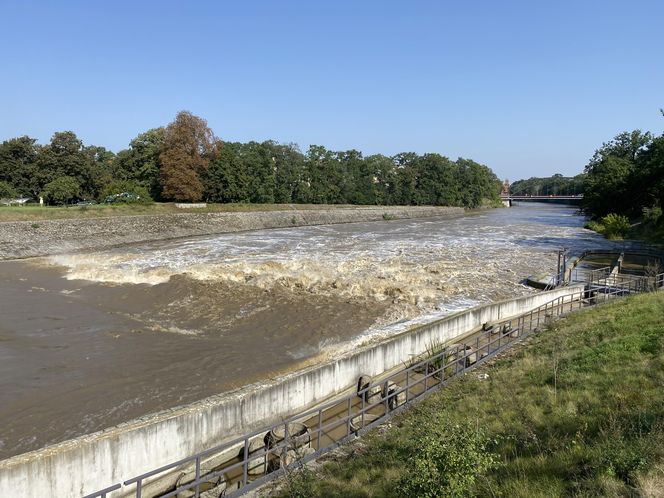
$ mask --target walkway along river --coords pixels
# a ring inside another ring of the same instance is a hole
[[[408,220],[258,231],[144,244],[105,251],[0,263],[0,459],[108,427],[148,413],[193,401],[293,369],[390,334],[412,323],[487,302],[533,291],[519,283],[526,276],[553,270],[558,247],[567,246],[573,251],[622,248],[582,228],[583,220],[572,207],[532,204],[506,209],[479,212],[455,218]]]

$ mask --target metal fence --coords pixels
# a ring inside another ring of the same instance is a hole
[[[589,276],[585,290],[558,298],[516,318],[483,326],[480,330],[454,344],[442,346],[433,344],[425,355],[413,359],[401,369],[375,381],[365,376],[359,378],[356,392],[225,443],[127,480],[84,497],[89,498],[104,498],[111,492],[126,487],[124,495],[139,498],[197,497],[210,498],[238,496],[307,462],[384,422],[390,417],[448,383],[452,379],[473,369],[556,318],[587,306],[609,301],[632,293],[657,290],[664,285],[664,273],[655,276],[614,279],[602,269]]]

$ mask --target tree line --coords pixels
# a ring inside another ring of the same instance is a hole
[[[585,169],[583,209],[592,219],[588,227],[601,233],[610,238],[622,238],[631,233],[637,237],[660,241],[664,235],[664,217],[662,217],[662,207],[664,203],[664,135],[656,137],[651,133],[636,130],[621,133],[597,149]]]
[[[365,156],[358,150],[334,151],[313,144],[304,153],[294,144],[281,144],[273,141],[240,143],[222,141],[213,134],[204,119],[182,110],[168,126],[148,130],[131,140],[128,148],[116,154],[101,146],[86,146],[72,131],[56,132],[48,145],[39,145],[36,139],[25,136],[4,141],[0,146],[0,197],[19,195],[35,198],[43,195],[47,202],[56,204],[78,199],[102,199],[121,192],[131,193],[130,200],[233,202],[244,203],[285,203],[394,205],[452,205],[472,208],[498,201],[500,182],[488,167],[471,160],[460,158],[455,161],[436,153],[419,154],[408,152],[389,157],[379,154]]]
[[[515,181],[510,186],[510,194],[515,195],[548,196],[549,195],[574,195],[583,194],[584,190],[583,186],[585,175],[581,174],[571,177],[566,177],[560,174],[555,174],[549,177],[532,177],[528,179]]]
[[[655,211],[661,211],[664,200],[664,135],[655,138],[650,132],[634,131],[621,133],[598,149],[585,168],[584,193],[583,207],[592,218],[600,218],[612,213],[626,216],[631,219],[636,219]]]

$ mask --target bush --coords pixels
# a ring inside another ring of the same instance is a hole
[[[495,455],[487,450],[488,442],[483,430],[461,425],[447,426],[447,421],[441,416],[435,416],[426,426],[421,428],[415,437],[411,448],[408,468],[400,483],[400,495],[424,497],[455,496],[467,496],[477,478],[496,466],[497,459]]]
[[[611,213],[602,218],[601,222],[604,227],[604,234],[607,239],[621,239],[625,237],[630,227],[629,219],[625,216]]]
[[[662,208],[656,205],[650,208],[646,207],[645,206],[642,210],[644,222],[654,225],[660,220],[662,213]]]
[[[112,202],[117,204],[121,203],[126,204],[145,204],[152,203],[153,201],[147,189],[143,186],[134,182],[126,180],[115,180],[108,184],[101,192],[99,200],[102,202],[109,198],[113,198]],[[126,195],[117,195],[119,194],[128,194]]]

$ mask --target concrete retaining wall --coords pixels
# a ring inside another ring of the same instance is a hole
[[[403,219],[463,215],[463,208],[451,207],[382,206],[378,207],[342,207],[326,209],[295,209],[276,211],[255,211],[216,213],[186,213],[82,219],[11,222],[0,222],[0,260],[41,256],[84,250],[93,250],[126,244],[133,244],[182,237],[188,237],[259,229],[374,221],[389,219]]]
[[[486,322],[494,322],[530,311],[561,296],[567,296],[579,291],[580,287],[568,287],[478,307],[412,329],[375,345],[366,347],[346,356],[260,384],[251,385],[234,392],[212,397],[193,404],[144,417],[101,432],[14,457],[0,462],[0,496],[11,496],[16,498],[79,497],[196,453],[310,407],[355,384],[360,374],[378,375],[397,366],[422,353],[433,343],[453,340],[479,327]]]

